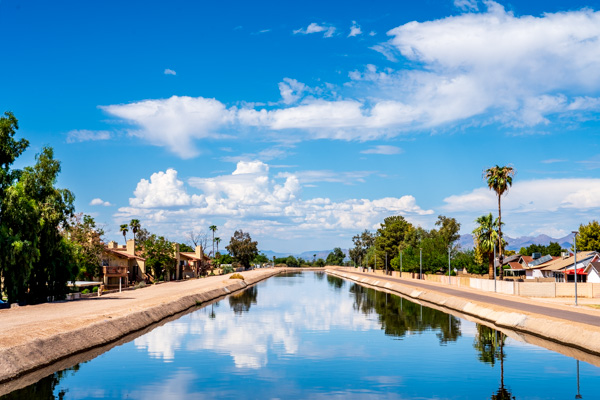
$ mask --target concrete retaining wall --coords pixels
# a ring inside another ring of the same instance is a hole
[[[402,294],[415,299],[436,305],[487,321],[500,328],[505,328],[519,332],[524,332],[547,340],[574,348],[590,354],[600,355],[600,330],[596,326],[559,319],[555,319],[537,314],[526,314],[499,307],[486,303],[481,303],[443,294],[434,290],[418,289],[410,286],[410,280],[405,284],[400,284],[375,277],[367,277],[355,274],[351,271],[328,269],[328,273],[365,285],[377,287]]]

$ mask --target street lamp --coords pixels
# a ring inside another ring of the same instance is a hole
[[[422,279],[422,250],[420,247],[420,270],[419,279]]]
[[[577,255],[576,240],[577,234],[580,232],[576,231],[572,231],[573,234],[574,232],[574,239],[573,237],[574,245],[574,271],[575,291],[575,303],[576,307],[578,305],[577,294]],[[566,273],[565,276],[566,278]]]
[[[448,251],[448,270],[449,284],[451,284],[450,278],[451,260],[451,246],[449,246]]]

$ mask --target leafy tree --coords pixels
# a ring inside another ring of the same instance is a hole
[[[360,234],[355,235],[352,239],[355,247],[349,250],[349,255],[352,260],[359,265],[361,265],[365,259],[367,251],[370,248],[375,245],[375,239],[373,234],[367,230],[366,230]],[[313,259],[316,259],[316,255],[317,254],[313,255]]]
[[[577,251],[600,251],[600,224],[595,220],[585,225],[580,225],[579,229],[579,233],[576,239]]]
[[[274,263],[277,264],[286,264],[287,260],[287,257],[277,257],[274,259]]]
[[[141,244],[148,240],[152,234],[145,228],[141,227],[143,228],[139,228],[137,232],[137,242]],[[136,249],[138,247],[137,243],[136,245]]]
[[[147,260],[145,262],[146,268],[150,268],[155,279],[159,280],[163,275],[164,272],[170,273],[175,267],[175,262],[176,260],[174,256],[173,243],[162,236],[157,236],[153,234],[144,243],[143,257]]]
[[[498,242],[502,243],[502,233],[501,228],[502,224],[501,219],[501,196],[508,191],[509,187],[512,186],[512,181],[515,171],[511,166],[505,166],[501,167],[497,165],[485,170],[484,174],[487,181],[488,187],[496,192],[498,199],[498,210],[499,214],[498,219]],[[499,264],[503,265],[503,246],[499,245]],[[503,270],[501,267],[500,272],[500,279],[503,279]]]
[[[141,225],[139,219],[132,219],[129,224],[129,226],[134,236],[134,239],[137,240],[137,233],[141,227]]]
[[[252,261],[253,264],[264,264],[269,262],[269,260],[267,256],[263,253],[259,253],[261,254],[256,255]]]
[[[193,252],[195,251],[192,247],[187,244],[182,242],[183,243],[179,243],[179,248],[180,252]]]
[[[119,229],[122,234],[123,234],[124,238],[125,244],[127,244],[126,241],[126,234],[129,230],[129,228],[128,224],[121,224]]]
[[[384,219],[384,221],[378,230],[375,239],[375,246],[378,252],[377,258],[383,260],[385,259],[386,255],[390,258],[395,257],[398,253],[402,243],[404,243],[407,236],[413,228],[411,224],[406,221],[403,216],[391,216]]]
[[[8,227],[4,226],[4,220],[6,217],[6,206],[5,191],[17,180],[20,175],[21,171],[10,168],[14,162],[29,146],[29,142],[25,139],[15,140],[14,137],[18,128],[18,121],[11,112],[6,112],[0,118],[0,296],[5,291],[6,281],[3,287],[3,277],[6,276],[7,270],[11,258],[14,254],[11,248],[12,242],[11,235]],[[32,249],[28,250],[30,243],[25,243],[25,247],[24,252],[31,252],[35,253]],[[27,203],[22,206],[28,207]]]
[[[63,235],[71,241],[74,247],[74,251],[75,261],[78,268],[78,279],[85,280],[91,280],[100,276],[101,271],[102,255],[104,248],[102,240],[104,233],[103,229],[97,227],[94,218],[88,215],[76,214],[71,219],[68,225],[64,230]]]
[[[556,242],[551,242],[548,246],[537,244],[533,244],[526,247],[522,247],[519,251],[519,255],[530,255],[534,253],[540,253],[543,255],[560,256],[563,250],[561,246]]]
[[[300,264],[296,258],[293,256],[291,255],[287,257],[286,260],[285,264],[289,267],[299,267],[300,265]]]
[[[315,266],[318,267],[324,267],[326,263],[325,262],[322,258],[318,258],[320,259],[317,259],[314,263]]]
[[[233,259],[230,254],[221,254],[218,259],[218,263],[221,264],[232,264],[234,260]]]
[[[217,230],[218,229],[216,225],[211,225],[209,228],[210,231],[212,231],[212,238],[213,250],[212,254],[214,258],[215,255],[215,233]]]
[[[252,240],[249,234],[240,230],[234,232],[234,236],[231,237],[229,245],[225,247],[237,262],[238,261],[245,269],[249,269],[251,260],[258,254],[257,242]]]
[[[498,220],[494,221],[493,218],[492,213],[478,217],[475,221],[478,225],[473,232],[473,236],[475,247],[485,259],[487,257],[489,261],[489,278],[493,280],[494,272],[494,261],[493,257],[494,249],[498,242],[499,237],[497,228]]]
[[[437,232],[441,237],[446,248],[447,248],[453,243],[457,241],[460,237],[459,233],[461,224],[457,222],[455,218],[451,218],[439,215],[435,225],[440,227]]]
[[[21,173],[17,182],[5,190],[2,208],[2,223],[0,227],[3,244],[2,259],[0,263],[5,265],[5,283],[10,301],[27,301],[31,303],[45,302],[49,298],[64,298],[67,292],[66,282],[74,278],[77,272],[73,246],[61,233],[61,226],[68,226],[68,220],[74,213],[74,196],[69,190],[56,188],[55,183],[60,170],[60,162],[54,159],[54,154],[52,148],[46,147],[36,157],[35,167],[26,167]]]
[[[325,261],[327,265],[343,265],[344,261],[345,255],[341,249],[341,248],[337,247],[335,248],[334,248],[332,252],[330,252],[326,260]]]

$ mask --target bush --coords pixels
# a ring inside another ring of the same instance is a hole
[[[222,267],[222,274],[227,274],[235,272],[233,266],[229,265]]]
[[[237,273],[233,274],[230,278],[231,279],[239,279],[244,280],[244,278],[241,274]]]
[[[141,281],[135,285],[136,290],[137,289],[140,288],[144,288],[146,286],[146,282],[145,281]]]
[[[92,290],[93,293],[97,293],[98,291],[98,286],[94,286]]]
[[[82,292],[81,290],[81,294],[89,294],[90,292],[90,290],[86,288],[86,290],[85,288]]]

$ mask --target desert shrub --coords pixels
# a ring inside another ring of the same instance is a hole
[[[144,288],[146,286],[146,282],[145,281],[141,281],[135,285],[136,290],[137,289],[140,288]]]
[[[82,291],[80,292],[83,294],[89,294],[90,292],[90,290],[86,288],[87,289],[85,289]]]
[[[239,279],[243,280],[245,278],[241,275],[242,274],[236,273],[232,275],[231,275],[230,279]]]
[[[98,291],[98,286],[94,286],[92,290],[93,293],[97,293]]]

